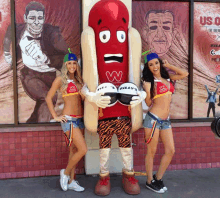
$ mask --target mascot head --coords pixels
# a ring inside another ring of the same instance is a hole
[[[128,34],[129,14],[127,9],[125,5],[121,1],[117,0],[101,0],[94,5],[90,11],[89,16],[89,26],[92,27],[95,33],[95,37],[98,69],[100,83],[110,82],[117,86],[128,80]]]

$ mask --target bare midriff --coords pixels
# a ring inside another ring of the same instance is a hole
[[[64,115],[74,115],[78,117],[78,116],[81,117],[83,116],[83,108],[81,96],[80,94],[75,94],[77,95],[73,95],[67,96],[63,98],[64,102],[63,116]]]
[[[149,111],[160,118],[164,120],[168,118],[169,117],[170,107],[171,100],[172,96],[172,94],[168,94],[164,95],[160,97],[153,100],[153,104]]]

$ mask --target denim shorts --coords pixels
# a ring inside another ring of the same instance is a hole
[[[83,118],[76,118],[69,116],[66,115],[65,117],[67,118],[67,122],[65,122],[61,123],[62,131],[63,129],[64,133],[71,130],[71,123],[73,123],[73,127],[75,128],[79,128],[81,129],[85,128],[83,121]]]
[[[152,128],[153,126],[154,121],[157,120],[156,128],[159,128],[157,129],[163,130],[171,128],[171,123],[169,119],[165,120],[160,119],[159,117],[155,115],[150,112],[149,111],[146,115],[145,119],[144,120],[143,127],[146,128]]]

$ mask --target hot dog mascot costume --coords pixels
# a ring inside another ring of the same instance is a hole
[[[140,188],[138,182],[134,177],[132,149],[131,145],[130,134],[142,127],[142,107],[141,102],[146,98],[146,93],[142,91],[138,91],[138,95],[132,98],[130,107],[117,102],[114,106],[108,107],[110,101],[110,97],[96,92],[97,86],[103,83],[113,83],[117,88],[124,83],[131,82],[140,87],[140,72],[141,50],[141,39],[138,31],[131,27],[128,29],[129,19],[129,13],[127,8],[120,0],[101,0],[94,5],[90,11],[88,22],[89,26],[83,30],[81,38],[83,62],[83,78],[86,85],[82,90],[83,94],[86,96],[84,108],[84,122],[88,131],[98,133],[99,137],[100,157],[100,176],[95,188],[96,195],[108,195],[110,192],[110,179],[108,165],[111,146],[111,142],[113,134],[117,135],[118,140],[124,167],[122,171],[122,185],[125,192],[129,194],[140,194]]]

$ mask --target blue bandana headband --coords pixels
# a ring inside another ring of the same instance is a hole
[[[145,63],[147,63],[147,62],[156,58],[159,59],[159,57],[156,53],[152,53],[145,56]]]

